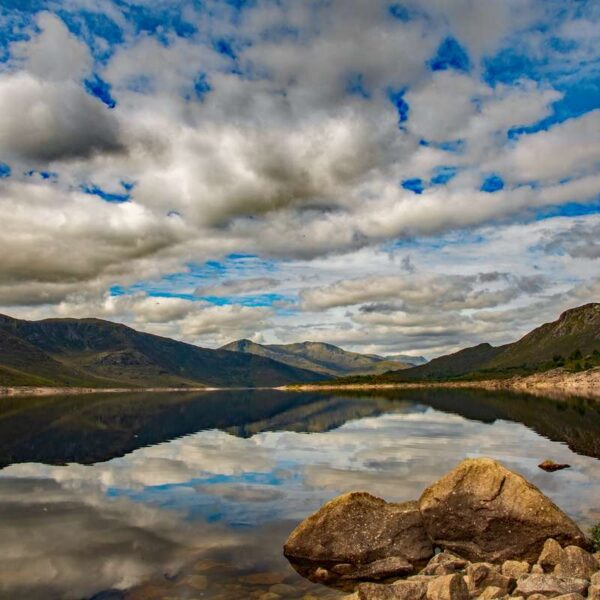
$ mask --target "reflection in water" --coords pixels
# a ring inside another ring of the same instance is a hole
[[[334,598],[338,594],[303,581],[289,569],[281,554],[282,541],[297,522],[332,497],[344,491],[362,489],[398,501],[416,498],[423,488],[467,456],[491,456],[524,474],[583,525],[600,518],[600,462],[540,436],[533,429],[584,453],[598,455],[596,443],[600,429],[598,405],[574,401],[562,404],[537,398],[465,391],[420,390],[402,393],[336,397],[268,392],[206,394],[201,396],[64,398],[9,401],[0,412],[0,447],[4,462],[37,461],[8,466],[0,471],[0,596],[15,599],[89,598],[103,590],[125,590],[97,598],[243,598],[271,589],[300,597],[305,593]],[[549,475],[535,466],[543,458],[570,463],[574,468]],[[90,465],[61,463],[71,460],[86,464],[102,457],[109,461]]]

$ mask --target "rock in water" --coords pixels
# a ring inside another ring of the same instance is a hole
[[[539,468],[547,472],[554,472],[565,469],[570,468],[571,465],[567,464],[556,463],[551,460],[546,460],[538,465]]]
[[[466,459],[452,471],[424,491],[419,501],[419,506],[427,532],[435,545],[454,552],[473,561],[501,562],[509,559],[535,562],[546,539],[553,538],[563,545],[589,546],[583,533],[572,520],[534,486],[519,475],[507,469],[491,458]]]
[[[301,523],[290,535],[284,546],[284,553],[298,572],[309,579],[323,583],[332,583],[342,578],[349,580],[354,566],[359,574],[356,579],[378,579],[376,560],[383,568],[386,578],[395,575],[390,569],[391,564],[397,564],[399,569],[398,575],[407,574],[406,561],[414,566],[423,564],[433,556],[433,548],[424,528],[421,516],[416,502],[398,504],[390,503],[367,493],[357,492],[342,495],[325,504],[321,509]],[[392,558],[405,559],[396,561],[386,560]]]

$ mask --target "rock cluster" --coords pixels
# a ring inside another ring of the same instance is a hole
[[[535,487],[522,477],[490,459],[465,460],[455,469],[424,491],[418,502],[391,504],[365,493],[346,494],[331,501],[297,527],[285,543],[284,552],[297,571],[311,580],[354,592],[347,600],[544,600],[551,597],[567,600],[600,600],[600,556],[591,554],[589,542],[577,525]]]

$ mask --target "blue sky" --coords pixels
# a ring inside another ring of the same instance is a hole
[[[99,316],[212,347],[242,336],[273,343],[317,339],[371,352],[410,352],[433,355],[480,341],[505,342],[566,307],[597,299],[600,178],[600,5],[586,0],[515,0],[494,3],[460,0],[441,6],[438,1],[292,0],[137,0],[32,0],[2,3],[0,14],[0,217],[6,225],[0,237],[0,311],[21,316]]]

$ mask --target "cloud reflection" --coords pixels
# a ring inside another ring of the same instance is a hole
[[[400,412],[348,422],[340,428],[323,433],[263,432],[245,440],[217,430],[202,432],[148,448],[139,449],[124,457],[89,466],[76,465],[52,466],[31,463],[12,465],[0,471],[0,570],[1,591],[13,598],[81,597],[102,589],[126,588],[156,575],[174,573],[195,553],[257,539],[259,531],[278,523],[297,521],[340,492],[362,488],[393,501],[417,498],[422,489],[465,457],[486,456],[497,458],[535,483],[579,522],[586,524],[599,517],[595,502],[600,495],[600,461],[575,454],[564,445],[549,441],[523,425],[502,420],[484,424],[415,404]],[[554,474],[543,473],[536,466],[544,457],[572,464],[572,469]],[[275,539],[270,552],[282,541]]]

